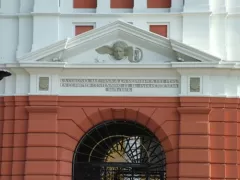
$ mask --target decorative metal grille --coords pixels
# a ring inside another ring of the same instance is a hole
[[[165,154],[161,145],[157,138],[147,129],[138,123],[131,121],[116,120],[114,121],[107,121],[91,129],[81,140],[76,149],[73,160],[73,180],[165,180],[166,168],[166,163]]]

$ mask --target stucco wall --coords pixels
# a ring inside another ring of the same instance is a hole
[[[156,23],[162,23],[169,24],[170,32],[169,37],[183,42],[201,50],[207,51],[224,59],[230,61],[238,61],[240,43],[239,38],[240,18],[238,14],[240,11],[240,1],[226,0],[204,0],[200,1],[186,0],[183,6],[183,0],[172,0],[172,8],[150,9],[146,6],[146,0],[136,0],[133,10],[131,12],[121,9],[116,11],[111,9],[109,0],[103,1],[99,1],[97,9],[74,9],[72,0],[54,0],[50,1],[36,0],[1,0],[0,15],[0,63],[15,62],[15,58],[63,39],[74,36],[74,25],[79,24],[95,24],[96,28],[103,26],[120,18],[137,26],[147,30],[149,29],[149,24]]]
[[[144,125],[154,132],[161,142],[165,150],[167,161],[167,174],[168,180],[189,178],[192,179],[240,179],[240,143],[239,99],[215,98],[144,98],[89,97],[31,96],[24,96],[22,97],[2,97],[0,100],[0,130],[1,134],[0,143],[1,147],[0,152],[1,162],[1,179],[6,180],[14,179],[19,180],[43,179],[52,180],[71,180],[73,151],[74,151],[78,142],[84,134],[93,126],[103,121],[117,119],[121,118],[136,121]]]

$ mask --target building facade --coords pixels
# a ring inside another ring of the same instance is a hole
[[[0,84],[0,175],[2,180],[42,180],[143,179],[175,180],[240,179],[240,58],[240,1],[235,0],[76,0],[0,0],[0,69],[5,69],[11,72],[12,76],[3,79]]]

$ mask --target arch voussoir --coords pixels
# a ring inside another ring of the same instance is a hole
[[[146,126],[152,115],[156,109],[157,108],[139,108],[137,117],[136,121],[141,124],[145,126]]]
[[[139,108],[129,108],[129,107],[125,109],[125,119],[130,120],[136,121],[137,119]]]
[[[83,108],[86,115],[93,125],[96,125],[102,122],[103,120],[103,118],[102,118],[98,108],[96,107],[86,107],[84,108]]]
[[[113,116],[113,119],[127,119],[125,118],[126,110],[126,109],[122,107],[114,107],[112,108],[111,108]]]
[[[99,108],[99,112],[101,116],[103,122],[104,121],[110,120],[114,119],[112,109],[110,107],[107,107],[103,108]]]

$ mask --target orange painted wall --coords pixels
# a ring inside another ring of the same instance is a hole
[[[73,7],[76,8],[96,8],[97,6],[97,0],[73,0]]]
[[[170,98],[156,97],[152,98],[128,97],[75,97],[41,96],[26,96],[21,97],[0,97],[0,168],[1,180],[71,180],[73,152],[79,140],[90,128],[103,121],[122,118],[139,122],[147,127],[154,132],[161,142],[166,153],[167,161],[167,178],[171,180],[178,179],[204,180],[215,179],[240,179],[240,103],[239,99],[213,98],[200,98],[194,97],[188,98],[180,97]]]
[[[171,0],[147,0],[147,7],[150,8],[170,8],[171,6]]]
[[[132,9],[134,5],[134,0],[111,0],[110,7],[113,8],[131,8]]]
[[[75,26],[75,35],[78,35],[93,29],[95,27],[91,26]]]

